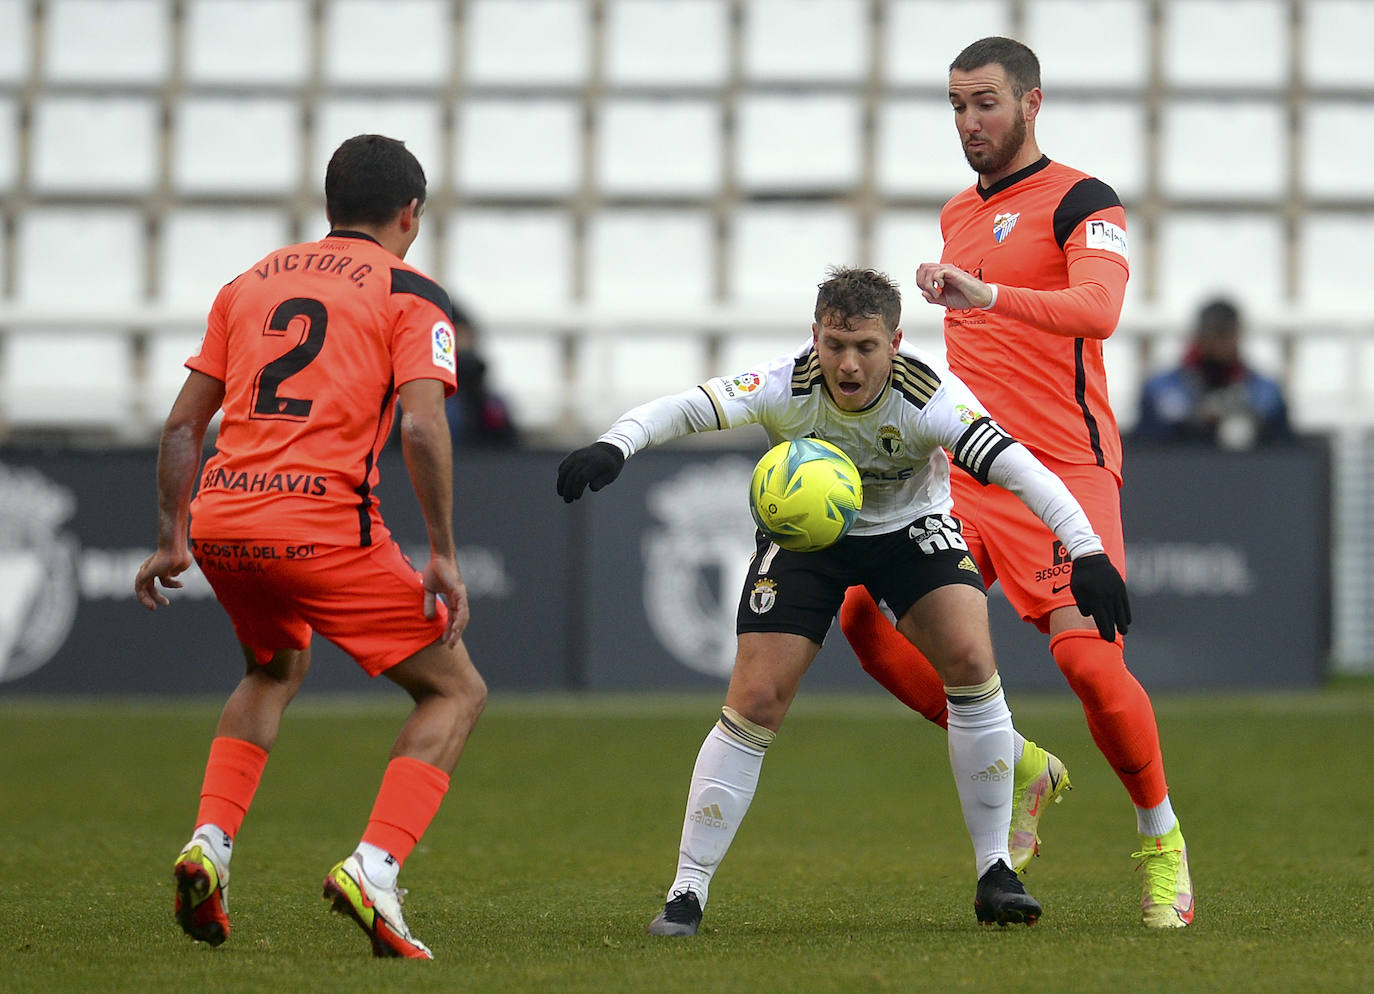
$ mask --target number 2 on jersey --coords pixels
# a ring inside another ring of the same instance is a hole
[[[255,378],[252,407],[253,417],[302,421],[308,417],[313,404],[311,399],[286,396],[279,393],[284,381],[305,369],[319,355],[324,343],[327,324],[327,311],[320,301],[308,298],[291,298],[275,307],[263,334],[280,336],[285,333],[294,319],[305,318],[308,332],[303,340],[283,355],[263,366]]]

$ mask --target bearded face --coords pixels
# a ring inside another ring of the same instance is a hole
[[[999,136],[991,135],[986,131],[981,131],[976,134],[963,136],[962,144],[965,157],[971,168],[983,176],[998,174],[1005,170],[1021,149],[1027,134],[1027,122],[1019,103],[1015,109],[1014,116],[1007,129]]]

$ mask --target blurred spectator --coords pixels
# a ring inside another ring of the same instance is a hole
[[[455,321],[456,366],[458,390],[445,401],[454,447],[513,447],[519,443],[518,432],[504,399],[490,390],[487,384],[487,363],[477,351],[478,329],[465,311],[455,303],[453,310]]]
[[[1294,439],[1280,385],[1247,365],[1240,355],[1241,315],[1234,302],[1220,297],[1204,304],[1198,312],[1190,344],[1179,367],[1150,377],[1142,388],[1139,419],[1134,434],[1140,440],[1162,442],[1202,442],[1228,449],[1241,449]]]

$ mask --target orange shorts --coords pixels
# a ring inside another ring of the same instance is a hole
[[[1009,602],[1022,618],[1048,633],[1048,616],[1054,609],[1075,604],[1069,588],[1071,564],[1064,548],[1051,531],[1012,493],[997,486],[983,487],[965,472],[952,472],[951,479],[955,515],[963,524],[963,535],[988,587],[999,579]],[[1060,478],[1079,502],[1112,561],[1124,577],[1126,573],[1119,484],[1110,470],[1090,465],[1061,464],[1041,458],[1047,467]]]
[[[192,553],[230,619],[240,642],[252,650],[259,663],[266,663],[280,648],[305,649],[315,630],[353,657],[371,677],[379,674],[438,640],[444,632],[448,608],[439,601],[434,619],[423,617],[423,578],[393,540],[366,547],[344,547],[274,540],[200,538],[192,540]]]

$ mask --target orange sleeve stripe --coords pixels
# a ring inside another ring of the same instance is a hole
[[[1068,263],[1069,287],[1061,290],[1038,290],[1000,285],[993,312],[1015,318],[1048,332],[1070,338],[1106,339],[1113,333],[1120,318],[1128,276],[1128,269],[1118,261],[1102,256],[1079,256]]]

